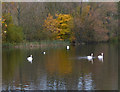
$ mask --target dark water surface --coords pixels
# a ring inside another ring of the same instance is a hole
[[[3,49],[2,54],[2,69],[3,85],[2,89],[5,90],[47,90],[95,90],[117,90],[118,88],[118,45],[112,44],[92,44],[92,45],[72,46],[70,46],[70,50],[66,50],[66,47],[57,48],[39,49]],[[93,51],[95,59],[94,57],[93,62],[93,63],[85,58],[82,58],[90,54]],[[103,62],[99,60],[96,58],[102,51],[104,54],[104,58]],[[28,62],[26,58],[32,54],[33,56],[33,61],[32,63]],[[46,50],[46,54],[44,56],[41,52]]]

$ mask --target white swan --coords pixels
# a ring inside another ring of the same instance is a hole
[[[98,59],[103,62],[103,56],[104,58],[103,53],[100,54],[102,55],[98,55]]]
[[[47,52],[43,52],[44,56],[46,53]]]
[[[67,50],[71,49],[69,48],[71,47],[67,46]]]
[[[32,63],[33,57],[32,59],[32,55],[29,55],[31,56],[27,58],[28,61]]]
[[[98,59],[103,59],[103,53],[100,54],[102,55],[98,55]]]
[[[91,56],[87,56],[88,61],[91,61],[93,65],[93,53],[91,53]]]
[[[89,60],[93,59],[93,53],[91,53],[91,56],[87,56],[88,61]]]

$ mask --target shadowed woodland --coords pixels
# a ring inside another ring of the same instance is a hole
[[[93,3],[86,3],[82,2],[72,3],[61,3],[53,2],[55,3],[46,2],[48,3],[42,2],[32,2],[28,3],[20,2],[21,3],[15,2],[3,2],[2,5],[2,37],[3,43],[11,43],[32,42],[39,42],[45,40],[50,40],[50,41],[54,40],[67,41],[75,43],[84,43],[99,42],[103,42],[112,41],[114,42],[118,40],[118,21],[120,8],[120,3],[113,3],[115,2],[107,3],[97,3],[99,2]]]

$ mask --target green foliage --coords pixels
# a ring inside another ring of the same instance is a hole
[[[2,39],[4,43],[19,43],[23,41],[24,35],[23,37],[24,33],[23,35],[23,29],[20,27],[13,24],[12,17],[10,14],[3,14],[2,27],[2,38],[4,39]]]
[[[6,42],[6,36],[8,29],[8,27],[7,29],[8,25],[13,23],[12,18],[13,17],[9,14],[3,14],[2,19],[2,41],[5,42]]]
[[[9,24],[13,23],[12,16],[11,17],[10,13],[6,14],[3,14],[2,19],[3,17],[3,21],[7,24]]]
[[[116,43],[118,42],[118,37],[114,37],[110,39],[109,42]]]
[[[55,34],[49,31],[43,30],[38,30],[36,34],[34,35],[34,39],[35,41],[48,40],[52,40],[57,36]]]
[[[24,38],[22,28],[14,25],[13,24],[9,24],[7,30],[8,28],[8,31],[6,37],[7,42],[14,43],[19,43],[23,41],[23,36]]]

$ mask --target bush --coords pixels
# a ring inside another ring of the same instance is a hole
[[[110,39],[109,42],[117,43],[119,39],[118,37],[114,37]]]
[[[19,43],[23,41],[23,36],[24,38],[22,28],[18,26],[16,26],[13,24],[9,24],[7,29],[8,29],[6,37],[7,42],[14,43]]]

